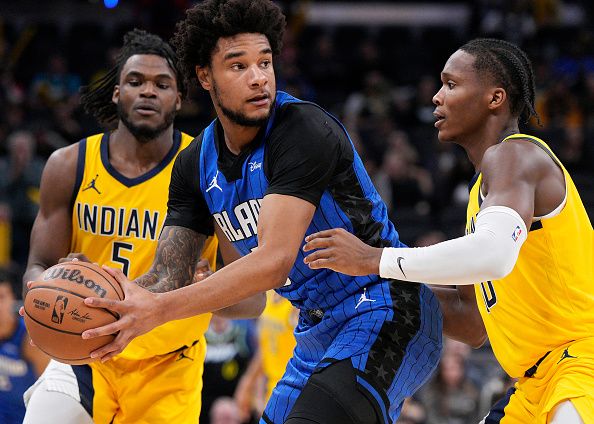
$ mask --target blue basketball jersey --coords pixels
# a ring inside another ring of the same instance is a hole
[[[258,246],[257,227],[260,205],[269,185],[263,166],[267,149],[267,140],[277,128],[278,111],[288,104],[305,104],[317,106],[321,112],[341,126],[340,122],[317,105],[299,100],[283,92],[278,91],[274,110],[263,135],[263,139],[244,161],[241,178],[228,182],[214,159],[218,157],[215,134],[217,121],[215,120],[204,130],[200,155],[200,187],[209,209],[215,220],[227,237],[235,246],[242,255],[246,255]],[[329,309],[374,282],[380,281],[378,276],[351,277],[327,269],[313,270],[303,263],[304,253],[301,248],[285,286],[276,291],[300,309]],[[373,185],[351,141],[354,156],[352,171],[365,197],[365,211],[358,212],[368,215],[365,219],[381,240],[377,243],[383,246],[403,246],[393,225],[388,219],[386,207]],[[327,188],[322,196],[306,235],[319,231],[332,228],[343,228],[352,233],[358,234],[350,215],[354,212],[349,209],[349,198],[339,199]]]
[[[19,316],[17,328],[11,337],[6,340],[0,340],[0,423],[5,424],[21,424],[23,420],[25,412],[25,408],[23,398],[23,394],[36,380],[31,364],[23,358],[22,346],[26,336],[26,331],[23,319]]]
[[[182,226],[207,235],[212,234],[214,221],[242,255],[247,255],[258,247],[257,225],[263,198],[269,194],[291,195],[315,204],[316,209],[305,235],[332,228],[343,228],[374,247],[402,247],[397,231],[388,219],[386,207],[373,185],[346,131],[340,122],[317,105],[302,101],[282,92],[277,93],[271,116],[254,140],[237,155],[227,149],[222,126],[217,119],[180,155],[173,171],[166,225]],[[356,372],[358,386],[374,404],[381,423],[394,422],[398,417],[403,401],[428,379],[439,361],[441,346],[441,313],[437,299],[426,285],[382,279],[377,275],[353,277],[325,269],[313,270],[303,263],[304,253],[300,248],[285,285],[275,290],[300,310],[299,321],[294,333],[297,343],[284,375],[275,388],[262,418],[263,423],[283,423],[313,373],[338,361],[349,360]]]

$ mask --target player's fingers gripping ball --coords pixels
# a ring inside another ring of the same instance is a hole
[[[24,301],[24,319],[29,334],[36,346],[53,358],[61,362],[71,364],[85,364],[93,361],[89,353],[112,341],[116,335],[108,335],[91,339],[83,339],[81,335],[83,331],[112,323],[118,319],[117,314],[106,309],[89,307],[84,304],[85,297],[108,298],[118,300],[124,300],[124,293],[118,282],[98,265],[79,261],[61,263],[49,268],[40,276],[39,280],[32,283]]]

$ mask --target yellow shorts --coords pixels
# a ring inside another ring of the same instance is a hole
[[[524,424],[529,423],[546,424],[550,414],[556,405],[566,400],[570,400],[579,413],[584,423],[594,423],[594,337],[568,343],[550,352],[538,367],[536,373],[531,377],[522,377],[509,392],[507,396],[495,405],[485,420],[486,424],[494,423],[509,424]]]
[[[92,383],[94,391],[92,403],[93,407],[93,419],[96,424],[122,423],[137,424],[187,423],[196,424],[200,415],[203,365],[206,352],[204,337],[198,343],[191,347],[168,354],[140,360],[132,360],[116,358],[105,363],[92,364]]]

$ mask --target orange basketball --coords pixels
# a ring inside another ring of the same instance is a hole
[[[59,263],[47,269],[31,286],[24,300],[25,322],[29,335],[37,347],[56,360],[68,364],[82,364],[93,362],[89,353],[114,340],[115,334],[86,340],[81,337],[83,331],[108,324],[118,319],[118,315],[108,309],[87,307],[83,302],[86,297],[96,297],[123,300],[124,294],[120,285],[111,275],[95,264],[79,261]]]

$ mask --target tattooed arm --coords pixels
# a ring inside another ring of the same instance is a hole
[[[192,283],[196,265],[203,247],[206,237],[190,229],[179,226],[166,226],[161,233],[153,263],[149,271],[135,280],[136,284],[154,293],[162,293],[184,287]]]
[[[206,238],[207,237],[187,228],[176,226],[167,226],[162,231],[153,263],[149,271],[135,280],[136,284],[154,293],[160,293],[177,289],[192,284],[194,279],[195,269]],[[266,304],[265,293],[259,293],[231,306],[215,311],[217,315],[233,319],[255,318],[261,314]],[[226,265],[238,259],[239,255],[221,233],[217,231],[222,254]]]

